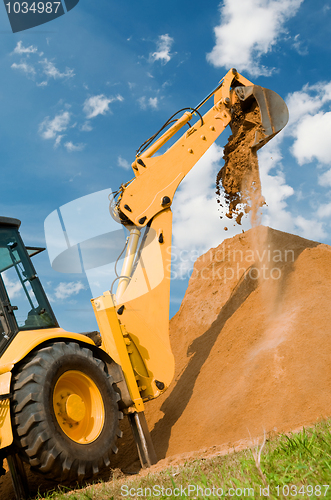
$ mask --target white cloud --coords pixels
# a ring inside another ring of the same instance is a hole
[[[171,47],[174,41],[174,39],[167,34],[164,34],[159,36],[157,44],[157,48],[155,52],[151,53],[149,56],[149,58],[151,62],[160,61],[164,64],[168,63],[171,59],[172,55],[170,52]]]
[[[308,220],[301,216],[297,216],[294,220],[295,224],[297,227],[297,231],[301,236],[311,240],[319,241],[326,237],[327,235],[323,228],[323,222],[320,222],[315,219]]]
[[[283,139],[286,135],[284,130],[259,151],[259,162],[262,192],[266,200],[267,205],[263,207],[263,214],[262,223],[273,228],[291,233],[297,234],[305,238],[319,241],[324,239],[327,235],[324,229],[324,223],[318,220],[320,216],[319,210],[312,210],[317,213],[316,219],[310,218],[306,218],[302,215],[298,216],[294,215],[289,208],[287,202],[288,198],[297,194],[292,186],[288,185],[283,171],[281,147]],[[299,191],[298,198],[302,195]],[[325,214],[329,213],[326,208]]]
[[[149,98],[148,102],[149,102],[150,107],[151,107],[155,109],[157,109],[158,105],[158,98],[156,97],[152,98]]]
[[[74,71],[73,69],[67,68],[66,68],[65,72],[61,73],[56,67],[54,63],[46,58],[43,60],[38,62],[43,65],[43,72],[47,77],[57,79],[67,78],[71,78],[75,76]]]
[[[319,96],[313,96],[309,94],[310,91],[308,86],[306,84],[301,91],[297,91],[289,95],[287,99],[287,104],[289,111],[289,123],[286,130],[287,130],[297,124],[301,118],[308,114],[312,114],[317,112],[321,108],[322,104]]]
[[[2,274],[5,283],[8,295],[11,300],[21,294],[20,293],[22,289],[22,287],[21,283],[17,280],[18,281],[13,280],[13,282],[6,274]]]
[[[64,144],[64,145],[68,152],[82,151],[85,148],[86,144],[82,143],[77,144],[73,144],[71,141],[69,141]]]
[[[129,162],[120,156],[118,158],[118,166],[127,170],[129,170],[131,166],[130,166]]]
[[[318,180],[318,184],[324,187],[331,187],[331,169],[329,169],[321,175],[319,176]]]
[[[22,43],[22,41],[18,41],[13,53],[22,55],[23,54],[27,54],[36,53],[38,49],[35,46],[31,45],[28,47],[24,47]]]
[[[330,142],[331,118],[330,104],[331,100],[331,82],[321,82],[310,86],[306,84],[301,91],[295,92],[289,95],[287,100],[290,116],[289,124],[286,130],[286,134],[294,137],[294,142],[291,151],[294,156],[300,165],[311,162],[315,159],[322,164],[330,164],[331,160],[331,146]]]
[[[282,149],[285,150],[283,141],[285,137],[292,137],[293,143],[290,149],[298,163],[303,164],[315,159],[320,162],[329,164],[331,160],[331,150],[329,146],[329,141],[331,125],[329,114],[325,108],[331,100],[331,83],[320,82],[314,86],[305,85],[302,90],[295,92],[287,97],[287,101],[290,117],[289,123],[284,130],[259,151],[259,160],[262,189],[267,205],[263,210],[263,224],[310,239],[320,241],[327,236],[324,226],[325,222],[319,219],[328,217],[331,213],[331,204],[316,205],[316,193],[306,198],[306,207],[309,214],[307,218],[302,214],[297,216],[288,208],[287,199],[294,195],[298,201],[302,200],[303,195],[299,188],[297,192],[286,182],[282,164]],[[331,172],[327,171],[316,179],[322,185],[331,185]]]
[[[222,67],[230,68],[234,66],[240,71],[245,71],[255,76],[261,75],[270,75],[272,70],[260,65],[262,56],[270,52],[284,30],[284,25],[287,20],[295,15],[303,0],[247,0],[241,1],[225,0],[220,5],[221,23],[214,28],[216,40],[215,46],[207,56],[207,60],[216,67]]]
[[[290,117],[289,124],[286,129],[294,125],[307,114],[312,115],[319,111],[323,106],[331,101],[331,82],[319,82],[318,84],[312,85],[307,84],[303,86],[302,90],[293,92],[294,93],[288,95],[287,99],[286,99]]]
[[[138,101],[142,109],[146,109],[147,107],[146,100],[146,96],[143,96],[139,98]]]
[[[62,72],[55,66],[54,62],[50,61],[45,57],[44,59],[38,61],[42,68],[38,72],[39,75],[44,74],[47,78],[60,79],[71,78],[75,75],[73,69],[67,68]],[[21,40],[19,41],[16,46],[12,54],[24,55],[29,58],[30,54],[37,53],[38,48],[32,45],[28,47],[24,47]],[[37,72],[35,68],[31,65],[27,64],[27,62],[22,60],[19,64],[14,62],[11,67],[23,71],[27,75],[35,75]],[[44,80],[37,84],[37,86],[46,86],[49,82],[46,80]],[[40,57],[43,55],[43,51],[37,55]]]
[[[54,148],[56,148],[60,145],[62,138],[66,135],[64,134],[62,135],[58,135],[56,138],[56,140],[54,144]]]
[[[88,132],[93,130],[92,126],[91,126],[89,121],[86,121],[81,127],[81,131],[83,131]]]
[[[85,100],[83,108],[86,114],[88,119],[94,118],[100,114],[105,115],[109,110],[109,104],[115,101],[122,101],[125,99],[120,95],[115,96],[117,97],[113,97],[107,98],[105,95],[101,94],[100,95],[92,96]]]
[[[80,291],[85,289],[86,288],[83,284],[83,283],[79,281],[77,282],[67,282],[69,283],[62,282],[54,289],[55,293],[55,297],[60,300],[66,299],[71,296],[73,295],[77,295]]]
[[[320,205],[317,211],[317,213],[318,217],[323,218],[331,217],[331,203],[327,203],[329,204],[324,204]]]
[[[308,51],[307,48],[302,46],[302,42],[300,39],[300,35],[298,34],[296,35],[295,35],[293,44],[292,45],[294,49],[298,52],[298,54],[303,56],[308,55]]]
[[[296,138],[292,148],[292,152],[300,165],[313,161],[314,158],[319,162],[329,165],[331,161],[331,142],[330,138],[331,126],[331,112],[320,112],[312,116],[308,115],[300,121],[296,129],[295,136]]]
[[[22,62],[18,64],[17,63],[13,63],[11,66],[11,68],[21,71],[27,75],[35,75],[36,73],[36,72],[33,66],[26,63],[26,62]]]
[[[70,113],[67,111],[63,111],[63,112],[55,116],[52,120],[47,116],[44,121],[40,124],[39,128],[39,132],[41,136],[45,139],[51,139],[56,138],[59,132],[63,132],[67,129],[70,119]]]
[[[290,232],[294,230],[294,225],[293,218],[288,209],[287,199],[294,194],[294,189],[286,183],[285,175],[282,169],[282,157],[280,145],[282,140],[282,136],[277,136],[261,149],[258,154],[262,193],[266,201],[266,205],[262,209],[263,216],[262,221],[264,225],[271,226],[277,229]]]
[[[324,223],[318,220],[319,216],[319,210],[315,219],[303,217],[303,215],[297,216],[292,213],[288,206],[287,199],[297,194],[291,185],[286,183],[285,173],[283,172],[281,146],[285,134],[281,133],[282,134],[273,139],[265,146],[259,150],[259,166],[262,190],[262,193],[266,200],[266,204],[263,208],[262,224],[283,231],[299,235],[305,238],[319,241],[324,239],[327,235],[324,229]],[[325,209],[326,215],[329,211]]]
[[[157,97],[151,98],[146,98],[146,96],[143,96],[138,99],[139,104],[142,109],[147,109],[147,107],[149,107],[153,109],[157,109],[158,107],[158,99]]]

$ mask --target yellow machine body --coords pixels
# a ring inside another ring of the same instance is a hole
[[[11,423],[10,410],[10,393],[11,375],[11,371],[7,371],[0,374],[0,393],[1,397],[0,404],[0,448],[4,448],[8,446],[12,443],[13,439]],[[8,365],[3,368],[5,369],[9,368]]]
[[[145,402],[158,396],[168,388],[174,376],[174,361],[169,339],[169,314],[171,259],[172,215],[170,207],[176,190],[182,180],[229,124],[232,116],[231,107],[239,100],[234,88],[247,89],[247,94],[255,97],[260,108],[262,126],[254,147],[261,147],[286,124],[288,117],[287,109],[282,99],[275,93],[255,86],[235,70],[230,70],[217,87],[201,104],[213,96],[214,102],[210,109],[173,144],[165,153],[152,157],[159,149],[193,118],[194,110],[185,112],[170,128],[145,151],[138,155],[132,166],[136,178],[121,187],[121,191],[114,210],[115,214],[124,214],[124,223],[130,232],[126,258],[119,281],[116,295],[108,291],[96,298],[92,302],[102,339],[102,347],[122,368],[133,405],[128,411],[143,411]],[[147,236],[137,249],[138,233],[148,227]]]
[[[213,106],[203,117],[203,123],[198,122],[184,133],[181,138],[162,155],[151,157],[192,118],[194,113],[187,112],[180,118],[146,151],[132,165],[135,177],[123,190],[118,208],[130,219],[130,228],[142,228],[148,224],[149,228],[147,237],[136,256],[131,254],[126,257],[135,263],[134,270],[128,278],[129,282],[119,279],[118,291],[124,283],[123,292],[119,298],[108,291],[101,296],[93,299],[92,303],[102,338],[102,348],[121,366],[133,404],[127,411],[144,411],[143,402],[157,397],[169,387],[174,375],[174,359],[171,349],[169,337],[169,315],[171,260],[172,214],[169,206],[162,207],[162,200],[165,196],[169,197],[169,205],[180,182],[227,126],[231,120],[231,103],[234,98],[230,89],[234,77],[241,85],[253,85],[237,73],[229,72],[216,92]],[[142,218],[146,219],[144,223],[139,222]]]
[[[135,411],[144,411],[143,402],[156,397],[169,387],[174,375],[174,358],[171,350],[169,336],[170,265],[170,257],[168,252],[171,242],[172,213],[170,209],[166,209],[153,219],[148,236],[143,248],[136,268],[128,286],[123,294],[121,302],[116,304],[116,299],[110,292],[106,292],[101,296],[92,300],[93,307],[100,330],[102,341],[102,347],[122,368],[134,406]],[[159,242],[159,234],[163,234],[163,244]],[[120,305],[124,305],[123,312],[120,311]]]

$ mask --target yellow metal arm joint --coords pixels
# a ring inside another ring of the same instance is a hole
[[[214,103],[208,111],[164,153],[158,156],[153,156],[170,138],[192,119],[194,111],[185,113],[158,139],[145,151],[138,157],[132,165],[136,177],[124,190],[119,201],[119,209],[133,224],[139,227],[143,227],[158,213],[171,205],[175,193],[181,181],[224,130],[231,120],[231,108],[234,103],[235,98],[232,86],[237,85],[247,86],[253,84],[232,68],[225,76],[213,92],[199,104],[197,108],[201,107],[210,97],[214,96]]]

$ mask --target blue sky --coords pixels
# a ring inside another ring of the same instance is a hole
[[[118,186],[132,177],[131,165],[137,148],[161,126],[175,111],[186,106],[193,107],[207,95],[230,68],[234,67],[254,83],[274,90],[286,100],[291,115],[288,127],[259,152],[262,189],[268,205],[264,209],[263,223],[277,229],[330,244],[331,204],[331,94],[330,43],[331,3],[326,0],[227,0],[220,2],[176,1],[154,2],[150,0],[118,2],[80,0],[79,4],[67,14],[40,27],[12,34],[4,6],[0,18],[1,50],[0,108],[0,146],[2,177],[1,215],[18,218],[22,221],[21,232],[26,244],[45,246],[44,221],[54,210],[81,197]],[[174,262],[177,279],[172,281],[171,314],[177,311],[187,285],[187,277],[195,257],[244,229],[250,229],[249,220],[224,232],[224,221],[220,220],[215,197],[215,177],[222,164],[222,149],[228,138],[226,131],[181,184],[173,205],[175,256],[185,255],[185,262]],[[90,301],[91,291],[85,274],[59,274],[52,269],[46,251],[34,261],[61,325],[68,330],[85,331],[96,328]],[[98,205],[91,207],[91,213],[98,219]]]

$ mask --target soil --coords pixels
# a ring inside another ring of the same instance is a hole
[[[183,453],[219,446],[232,447],[234,442],[248,441],[264,434],[286,432],[304,425],[313,424],[319,419],[331,416],[331,402],[328,395],[331,390],[331,369],[328,352],[331,347],[331,311],[329,306],[331,298],[331,247],[266,227],[260,226],[225,241],[218,247],[207,252],[196,261],[191,279],[180,309],[170,322],[170,338],[176,362],[176,372],[173,384],[164,395],[146,404],[146,415],[158,458],[162,459]],[[133,459],[134,447],[127,432],[125,445],[116,459],[116,465],[127,470],[139,466]]]
[[[255,100],[248,110],[243,111],[240,102],[234,103],[232,117],[230,125],[232,133],[227,144],[224,148],[224,156],[225,164],[219,172],[216,181],[216,187],[217,201],[222,205],[221,192],[224,192],[224,197],[227,210],[226,216],[231,219],[234,218],[240,226],[241,220],[246,213],[251,212],[251,224],[253,227],[261,223],[260,216],[260,209],[265,202],[262,196],[257,153],[256,148],[252,147],[254,143],[256,131],[261,127],[261,122],[260,111]]]
[[[331,281],[331,247],[265,227],[259,226],[225,241],[216,248],[210,250],[196,261],[189,285],[179,311],[170,322],[170,338],[176,362],[175,380],[165,394],[146,404],[146,416],[158,457],[161,461],[155,466],[155,470],[198,456],[208,456],[225,453],[232,449],[252,445],[254,439],[265,432],[269,434],[287,432],[331,416],[331,368],[329,357],[331,346]],[[114,458],[112,467],[121,469],[125,473],[139,472],[140,466],[128,423],[124,421],[124,436],[119,442],[119,453]],[[14,500],[9,478],[7,473],[0,481],[0,498]],[[32,492],[36,492],[39,483],[44,491],[56,486],[31,473],[29,479]],[[102,478],[107,481],[113,477],[109,470]]]

